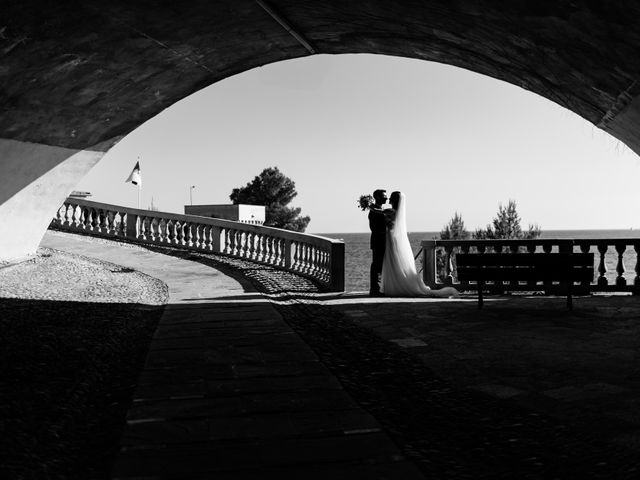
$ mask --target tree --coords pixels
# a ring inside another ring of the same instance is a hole
[[[450,219],[448,224],[444,226],[440,233],[440,238],[443,240],[468,239],[470,236],[469,232],[466,229],[463,221],[461,215],[457,212],[455,212],[454,216]]]
[[[516,208],[516,201],[510,199],[506,207],[499,203],[497,215],[493,220],[492,225],[487,225],[486,229],[476,229],[473,235],[473,239],[533,239],[538,238],[541,234],[541,228],[537,225],[530,224],[527,231],[523,231],[520,225],[521,220]]]
[[[279,171],[278,167],[271,167],[265,169],[249,183],[243,187],[233,189],[230,198],[234,205],[242,203],[260,205],[265,205],[265,225],[300,232],[304,232],[310,220],[310,216],[300,216],[301,208],[292,208],[287,206],[297,194],[294,181]]]
[[[453,216],[440,232],[440,240],[463,240],[468,239],[470,235],[465,226],[461,215],[456,211]],[[440,279],[443,283],[445,280],[445,268],[446,256],[443,249],[441,248],[436,250],[436,268]],[[456,254],[460,249],[457,247],[453,249]],[[455,271],[455,256],[453,262],[453,268]]]

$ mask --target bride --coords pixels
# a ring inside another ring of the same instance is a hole
[[[404,193],[396,191],[390,195],[389,201],[392,208],[383,211],[387,221],[386,243],[381,278],[381,291],[385,296],[408,297],[416,297],[421,296],[446,298],[460,296],[456,288],[448,287],[437,290],[432,290],[424,284],[421,278],[417,273],[413,254],[409,241],[406,228],[406,202]]]

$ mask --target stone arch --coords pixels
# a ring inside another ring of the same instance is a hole
[[[0,220],[30,239],[0,244],[0,258],[15,257],[34,251],[53,212],[77,182],[117,140],[174,103],[192,93],[229,76],[265,64],[314,54],[367,53],[401,56],[451,64],[518,85],[562,105],[621,140],[636,152],[640,152],[640,56],[640,36],[635,33],[640,5],[630,0],[521,0],[506,2],[491,0],[368,1],[361,2],[290,0],[235,0],[174,2],[169,0],[53,2],[34,0],[4,5],[0,31],[2,62],[0,69],[0,155]]]

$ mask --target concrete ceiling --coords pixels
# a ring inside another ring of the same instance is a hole
[[[400,1],[376,0],[352,1],[267,0],[269,4],[252,0],[146,0],[126,1],[92,0],[53,2],[45,0],[0,1],[0,138],[74,149],[108,149],[111,144],[180,99],[219,80],[257,66],[312,54],[371,53],[409,57],[451,64],[510,82],[539,94],[571,110],[609,132],[640,153],[640,28],[640,2],[629,0],[410,0]]]
[[[401,56],[451,64],[510,82],[539,94],[575,112],[640,152],[640,3],[635,0],[323,0],[126,0],[0,0],[0,223],[18,234],[0,236],[0,262],[34,254],[55,212],[78,182],[120,138],[180,99],[215,82],[245,70],[273,62],[316,54],[368,53]]]

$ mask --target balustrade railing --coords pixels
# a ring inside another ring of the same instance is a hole
[[[68,198],[60,208],[52,222],[52,226],[57,229],[148,244],[168,246],[213,253],[244,259],[281,268],[313,279],[331,291],[344,291],[344,242],[337,240],[279,229],[213,218],[136,209],[79,199]]]
[[[455,261],[456,253],[502,253],[506,255],[523,251],[532,253],[573,252],[594,253],[594,264],[595,277],[591,283],[582,285],[583,289],[590,292],[632,292],[640,295],[640,238],[581,238],[577,239],[497,240],[423,240],[421,244],[423,251],[423,277],[426,284],[434,288],[446,285],[453,285],[462,290],[477,290],[477,285],[467,282],[457,283]],[[528,286],[509,283],[488,285],[488,290],[501,291],[526,291]]]

